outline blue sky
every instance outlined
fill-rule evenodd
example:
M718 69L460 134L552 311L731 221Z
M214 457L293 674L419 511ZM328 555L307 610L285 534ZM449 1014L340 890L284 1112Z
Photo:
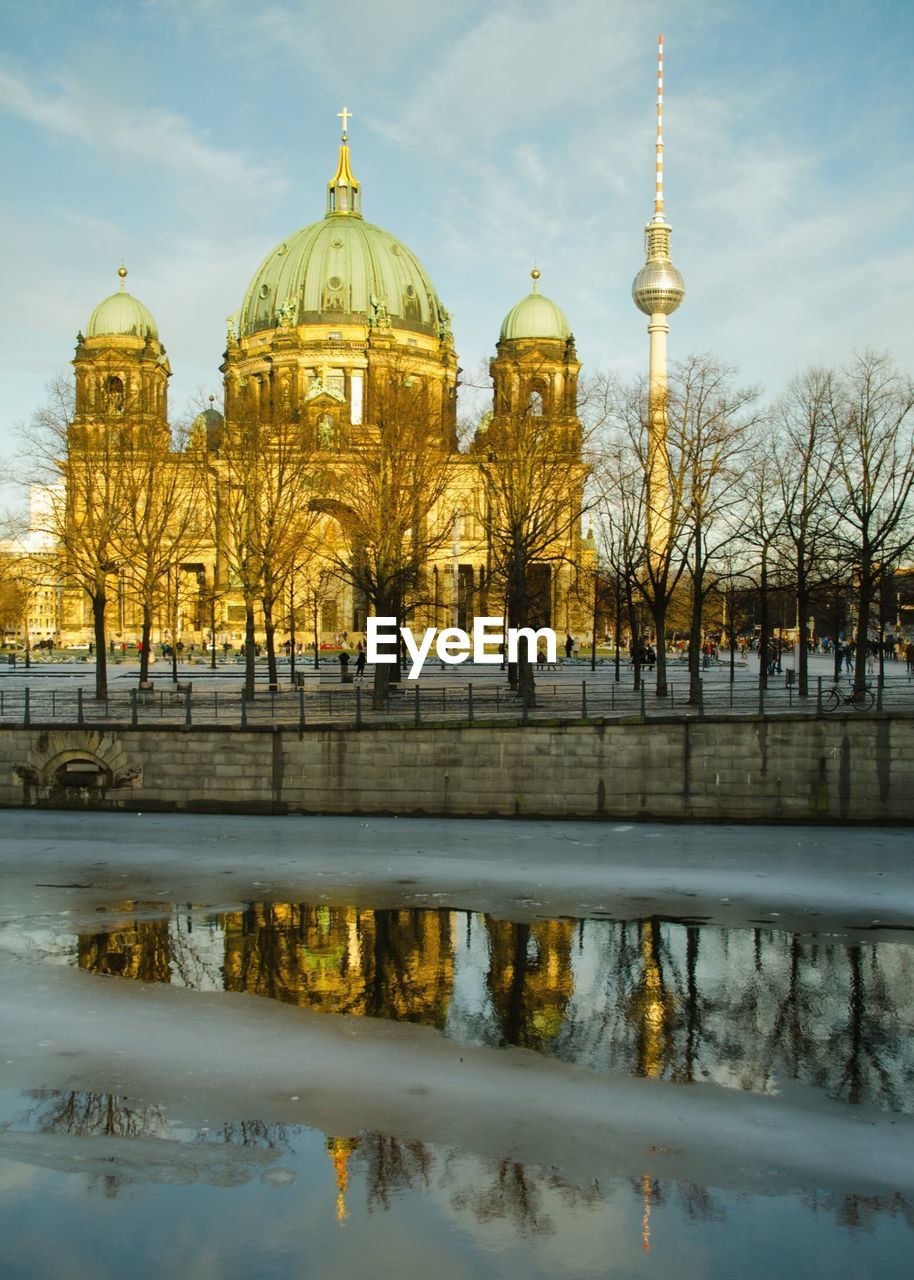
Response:
M294 229L324 216L325 183L334 171L340 107L349 106L353 167L362 182L364 215L399 236L419 255L451 313L462 367L471 381L494 348L503 315L527 290L534 260L542 269L542 289L566 310L585 366L634 375L647 366L646 322L629 299L631 280L643 260L642 230L652 208L656 36L665 33L665 204L688 297L672 321L670 355L712 350L772 395L809 362L841 363L858 347L888 349L903 367L914 367L911 104L914 5L900 3L655 2L651 0L458 0L350 0L332 5L304 0L110 0L0 0L0 136L4 192L0 206L0 453L12 451L13 428L41 401L46 380L68 369L76 334L97 301L114 289L122 255L130 269L129 288L154 312L172 363L171 404L176 413L197 389L218 391L226 321L263 256Z

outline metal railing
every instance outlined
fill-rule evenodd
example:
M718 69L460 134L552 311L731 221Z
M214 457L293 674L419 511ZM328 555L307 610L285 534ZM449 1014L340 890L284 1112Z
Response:
M687 682L671 682L666 697L658 698L651 685L615 682L607 671L583 680L566 673L552 680L542 675L536 680L535 705L511 689L503 679L405 681L391 687L382 707L374 708L370 681L337 682L324 677L298 687L258 688L254 699L247 699L237 684L156 682L155 688L115 688L99 700L89 688L0 687L0 725L40 725L217 726L250 728L276 726L305 728L323 725L363 728L379 724L395 725L571 722L620 719L695 718L726 716L780 716L793 713L821 716L832 714L914 714L914 679L902 674L891 680L871 682L872 695L859 702L849 699L850 681L839 684L841 698L829 697L835 683L820 677L802 699L792 684L776 684L763 691L752 681L702 681L697 700L690 702Z

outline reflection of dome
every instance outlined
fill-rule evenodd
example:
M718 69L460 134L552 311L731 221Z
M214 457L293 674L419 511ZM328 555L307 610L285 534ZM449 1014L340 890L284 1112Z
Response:
M571 331L566 317L559 307L548 298L538 292L534 285L534 291L517 303L506 316L501 327L500 340L536 338L567 340L571 337Z
M391 234L357 216L330 213L325 219L299 230L269 254L250 282L240 314L239 333L242 337L261 330L278 328L284 306L291 308L293 324L365 322L367 317L384 315L395 328L413 329L437 337L442 308L430 279L414 254Z
M87 337L97 337L111 335L134 335L138 337L158 339L158 331L156 323L150 311L139 301L130 294L122 290L107 297L96 306L89 319L85 333Z

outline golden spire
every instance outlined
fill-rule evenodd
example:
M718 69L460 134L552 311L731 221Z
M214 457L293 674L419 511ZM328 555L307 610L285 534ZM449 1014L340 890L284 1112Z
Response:
M352 114L345 106L337 115L342 118L343 124L337 171L328 186L327 216L340 215L361 217L360 184L351 171L347 127L347 123Z
M541 276L540 270L536 267L534 267L530 274L533 281L532 292L537 293L538 291L538 282Z
M120 279L120 290L125 291L125 281L128 274L126 267L122 261L117 273Z

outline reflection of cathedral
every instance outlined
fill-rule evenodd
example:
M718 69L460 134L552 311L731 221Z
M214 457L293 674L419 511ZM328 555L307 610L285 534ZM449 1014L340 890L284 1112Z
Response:
M425 621L467 627L474 614L500 612L503 602L493 578L480 464L491 461L500 418L531 415L553 424L562 448L581 451L576 402L579 365L569 324L560 309L539 291L537 270L532 290L505 316L492 365L494 410L467 450L459 447L457 427L458 368L449 317L420 261L399 239L363 218L361 185L352 172L347 136L344 132L336 171L327 186L325 217L291 234L268 254L249 283L239 311L230 318L223 362L224 418L212 404L199 415L191 441L208 456L207 486L229 485L223 460L226 441L244 418L295 424L311 448L332 459L378 437L379 406L394 379L412 388L429 437L443 444L449 473L437 517L449 531L430 551L422 574ZM125 290L123 269L120 289L97 305L77 342L75 431L112 415L166 432L169 362L151 311ZM220 538L218 493L211 494L182 567L178 629L185 640L241 640L245 608ZM577 519L532 568L533 621L559 629L584 630L590 618L578 570L594 556ZM351 585L337 580L318 603L321 632L363 631L367 605ZM109 629L120 639L137 639L140 616L123 581ZM351 546L345 518L326 503L321 536L325 545ZM584 467L574 469L566 511L580 510ZM76 634L90 622L87 609L65 629ZM160 614L153 633L162 635L167 621Z

